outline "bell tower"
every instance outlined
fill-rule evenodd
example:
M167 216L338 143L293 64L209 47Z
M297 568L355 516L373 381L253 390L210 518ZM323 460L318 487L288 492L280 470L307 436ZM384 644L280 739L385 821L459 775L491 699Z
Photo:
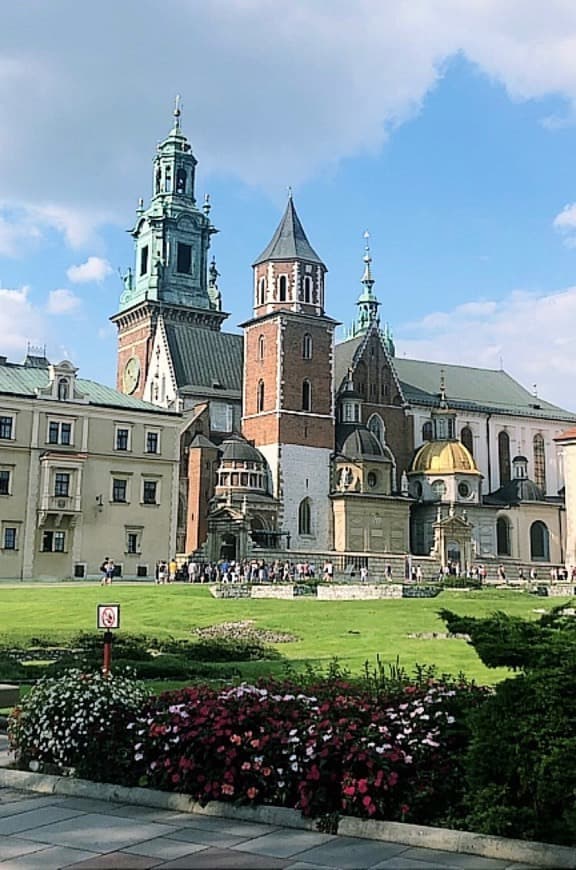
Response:
M220 310L220 293L208 276L208 253L212 234L217 232L210 219L210 202L207 196L201 209L197 206L195 194L196 158L187 139L181 129L181 107L177 97L174 112L174 124L167 137L158 144L153 164L152 195L148 209L141 198L136 213L136 222L131 232L135 247L135 263L123 277L124 289L120 298L119 312L111 318L118 328L118 353L117 388L141 398L149 366L153 339L160 311L166 323L171 321L191 323L218 331L227 315Z
M281 504L280 522L294 549L324 551L332 548L330 489L330 458L334 448L333 353L335 321L326 315L324 309L324 284L326 267L308 241L290 196L284 215L270 243L254 263L254 316L244 324L244 357L243 434L265 455L272 474L274 494Z

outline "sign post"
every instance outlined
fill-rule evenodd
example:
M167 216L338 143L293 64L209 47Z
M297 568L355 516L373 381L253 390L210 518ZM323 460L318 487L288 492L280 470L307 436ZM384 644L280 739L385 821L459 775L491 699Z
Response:
M104 676L109 676L111 671L112 646L113 636L112 631L120 628L120 605L114 604L99 604L97 607L97 628L104 631L104 636L103 661L102 672Z

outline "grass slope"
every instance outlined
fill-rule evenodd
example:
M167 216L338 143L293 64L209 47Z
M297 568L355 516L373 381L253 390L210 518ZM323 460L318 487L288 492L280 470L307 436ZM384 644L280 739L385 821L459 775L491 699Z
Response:
M374 664L377 654L386 662L395 662L396 658L409 670L416 664L436 664L441 671L456 673L461 670L469 677L485 683L494 682L506 676L506 670L489 671L482 665L473 649L463 640L408 638L407 634L417 632L444 632L446 628L436 614L442 606L464 615L484 616L499 610L527 618L536 617L535 608L550 608L564 599L541 599L524 593L500 591L466 592L445 592L434 599L413 599L358 602L326 602L304 599L288 600L216 600L201 586L139 586L118 584L108 589L88 584L82 587L68 585L0 587L0 634L2 640L18 641L45 635L68 636L80 630L95 630L97 603L119 603L121 607L122 630L159 636L189 637L192 628L250 618L259 627L291 632L299 637L298 642L277 645L281 654L296 667L308 662L325 665L335 656L355 673L361 671L366 660ZM241 667L243 675L250 678L266 672L282 672L282 663L244 663Z

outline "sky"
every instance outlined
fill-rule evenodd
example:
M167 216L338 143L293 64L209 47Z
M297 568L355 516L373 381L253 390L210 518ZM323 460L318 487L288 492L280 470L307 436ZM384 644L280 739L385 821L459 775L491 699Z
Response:
M4 6L0 34L0 354L20 362L29 344L46 347L50 360L72 359L82 377L115 383L116 336L109 318L117 309L121 286L118 271L133 265L132 228L138 198L150 199L155 146L170 130L175 93L183 99L182 127L198 160L196 199L211 193L213 221L220 231L213 241L229 330L252 314L251 262L268 243L285 208L288 185L310 241L328 267L326 311L347 326L354 318L363 265L363 234L368 229L382 319L390 324L399 356L503 369L543 398L576 411L576 48L576 4L571 0L217 0L99 0L98 4L64 0L28 0Z

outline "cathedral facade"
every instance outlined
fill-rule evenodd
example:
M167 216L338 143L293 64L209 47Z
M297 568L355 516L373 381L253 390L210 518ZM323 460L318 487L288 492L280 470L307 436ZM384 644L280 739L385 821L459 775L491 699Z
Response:
M275 233L253 264L253 309L240 334L222 330L225 319L215 260L209 261L210 238L217 230L211 223L209 201L198 207L195 196L196 159L182 131L178 109L172 131L158 147L153 168L153 194L147 210L141 200L134 228L135 264L126 274L118 313L112 317L118 328L118 388L129 395L184 412L187 420L181 442L177 546L180 553L200 553L208 559L237 558L256 552L407 554L435 557L442 564L494 559L557 564L564 560L563 460L553 440L576 422L576 416L534 396L503 371L396 358L389 327L382 324L367 238L355 320L345 339L335 342L336 323L326 303L326 266L307 237L291 196Z

